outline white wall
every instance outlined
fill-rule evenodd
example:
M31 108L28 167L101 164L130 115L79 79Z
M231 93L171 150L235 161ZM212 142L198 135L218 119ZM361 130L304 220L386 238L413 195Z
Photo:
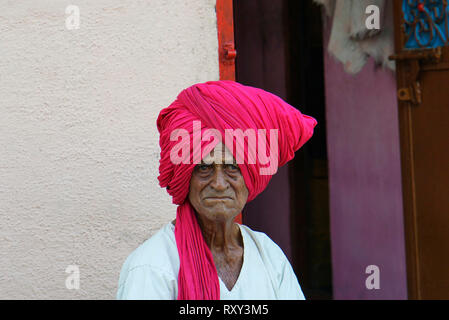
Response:
M0 299L114 299L121 266L128 254L163 225L175 217L175 208L165 190L157 186L159 148L156 121L159 111L173 101L181 90L193 83L219 79L215 0L120 0L24 1L0 0ZM65 285L67 265L78 265L80 270L80 290L68 290ZM80 29L67 30L65 7L72 4L80 8Z

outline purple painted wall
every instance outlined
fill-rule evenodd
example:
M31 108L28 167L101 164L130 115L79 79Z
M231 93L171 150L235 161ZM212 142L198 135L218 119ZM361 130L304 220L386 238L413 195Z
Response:
M407 299L405 250L401 182L400 153L395 74L391 70L376 69L373 60L369 62L359 74L353 76L344 72L342 64L329 55L325 49L325 74L327 133L329 172L331 239L334 299ZM377 265L380 270L380 289L368 290L364 284L369 275L364 272L368 265ZM326 48L330 32L331 21L327 21L324 30L324 48Z

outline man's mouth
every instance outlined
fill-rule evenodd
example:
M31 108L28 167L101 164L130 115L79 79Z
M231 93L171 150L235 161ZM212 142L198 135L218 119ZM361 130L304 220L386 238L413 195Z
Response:
M206 197L205 200L234 200L230 197Z

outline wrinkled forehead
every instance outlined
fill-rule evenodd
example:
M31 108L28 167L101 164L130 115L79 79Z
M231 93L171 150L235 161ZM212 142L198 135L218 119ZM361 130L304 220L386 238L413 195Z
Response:
M231 164L235 163L235 160L232 154L226 146L222 143L218 143L212 151L207 155L203 158L202 162L206 164L213 164L211 163L220 164Z

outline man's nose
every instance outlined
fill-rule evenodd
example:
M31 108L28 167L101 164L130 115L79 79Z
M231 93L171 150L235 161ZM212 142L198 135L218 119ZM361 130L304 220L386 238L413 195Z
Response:
M223 191L227 189L229 185L229 183L226 178L226 174L221 166L217 166L214 171L212 178L211 184L210 184L212 188L218 191Z

